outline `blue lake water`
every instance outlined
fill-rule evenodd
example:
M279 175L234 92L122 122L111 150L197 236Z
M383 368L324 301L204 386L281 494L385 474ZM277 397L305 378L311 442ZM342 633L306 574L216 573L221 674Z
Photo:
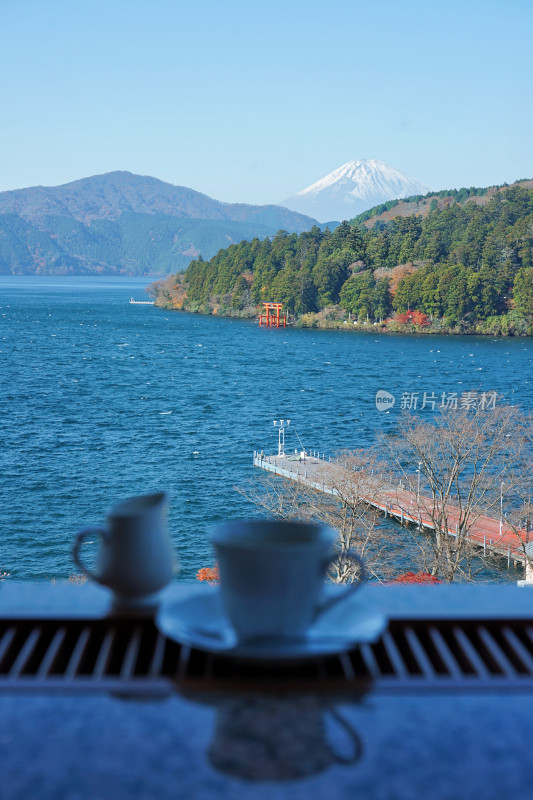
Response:
M69 553L73 534L83 526L104 521L106 509L118 499L163 488L172 494L168 525L180 558L183 578L191 579L200 567L213 563L205 535L214 520L254 514L254 508L232 488L251 478L253 449L275 452L278 441L273 419L290 419L305 447L331 453L339 449L372 445L377 432L393 429L399 417L402 395L418 395L417 414L430 415L429 407L420 410L424 395L496 391L509 402L530 410L533 405L533 340L522 338L400 336L297 329L266 330L252 322L161 311L150 306L129 305L131 295L143 300L147 279L0 276L0 508L1 512L0 567L19 579L66 578L73 570ZM397 403L388 414L377 411L374 397L380 388L394 394ZM287 434L286 449L300 447L294 434Z

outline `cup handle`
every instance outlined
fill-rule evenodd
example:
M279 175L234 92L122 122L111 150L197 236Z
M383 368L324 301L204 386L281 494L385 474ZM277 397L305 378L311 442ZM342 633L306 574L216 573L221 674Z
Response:
M329 598L321 602L315 610L314 621L325 612L359 590L366 579L367 571L363 560L354 550L350 550L344 555L354 560L360 565L361 573L359 580L355 583L350 584L344 591ZM327 563L328 565L335 559L329 559Z
M355 763L361 758L363 751L363 746L361 738L357 731L352 728L350 724L339 712L336 708L330 708L326 711L348 735L353 745L353 751L351 755L344 755L335 751L328 742L327 746L331 756L337 763L349 765Z
M89 570L86 567L81 560L80 553L84 540L90 535L98 535L103 538L107 536L107 532L105 529L94 527L90 527L83 529L77 533L72 549L72 559L84 575L97 582L102 583L101 579Z

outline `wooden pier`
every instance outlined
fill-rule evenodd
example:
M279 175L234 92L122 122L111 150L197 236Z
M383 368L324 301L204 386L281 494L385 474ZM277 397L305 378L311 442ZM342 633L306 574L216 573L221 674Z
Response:
M312 489L332 495L339 495L338 491L328 480L328 471L336 464L326 459L325 455L315 451L302 453L266 456L261 452L254 452L253 465L259 468L302 484ZM528 541L528 535L525 530L515 530L504 521L481 515L471 524L465 538L484 552L488 552L505 558L509 568L511 563L525 565L527 561L524 551L524 543ZM414 524L421 529L433 530L434 523L425 509L431 506L431 500L408 490L400 483L399 487L376 488L376 492L362 497L362 501L403 524ZM451 537L456 537L460 514L459 509L452 505L447 505L447 515L450 525L447 532ZM533 550L532 545L526 545L529 549Z

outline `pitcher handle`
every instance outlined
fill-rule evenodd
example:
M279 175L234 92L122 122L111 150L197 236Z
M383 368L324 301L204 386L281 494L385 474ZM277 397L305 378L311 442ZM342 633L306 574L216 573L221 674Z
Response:
M84 575L97 582L102 583L101 579L88 569L81 560L80 551L85 539L90 535L98 535L104 538L107 536L107 531L104 529L96 527L87 527L77 533L72 549L72 559Z
M324 613L339 603L344 601L347 597L352 595L359 590L366 579L367 571L363 560L355 551L351 550L344 554L358 563L361 571L361 573L358 581L349 585L343 592L336 594L326 599L319 604L315 610L314 619L315 620ZM328 565L331 564L334 559L328 559Z

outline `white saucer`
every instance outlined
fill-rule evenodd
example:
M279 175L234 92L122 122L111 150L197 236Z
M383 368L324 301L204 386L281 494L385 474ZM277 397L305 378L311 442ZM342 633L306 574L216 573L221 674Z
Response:
M191 595L163 603L157 615L156 623L160 631L174 641L206 651L246 658L275 660L279 659L316 657L344 652L359 643L375 641L386 627L387 620L383 614L365 605L361 597L347 599L323 614L309 630L305 638L284 641L280 640L269 640L265 642L239 643L235 632L226 616L218 587L202 587L204 591L195 591Z

